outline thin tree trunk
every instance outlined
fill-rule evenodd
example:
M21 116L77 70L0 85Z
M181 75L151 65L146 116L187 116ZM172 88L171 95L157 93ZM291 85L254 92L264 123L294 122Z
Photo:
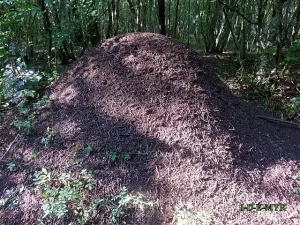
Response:
M146 31L147 29L147 12L148 6L149 6L147 1L143 1L142 9L143 13L142 18L142 30Z
M169 0L168 3L168 31L170 31L171 27L171 0Z
M106 38L107 38L111 37L112 33L112 28L113 30L112 25L112 1L114 0L108 0L108 23L107 27Z
M174 37L176 37L177 31L178 18L179 4L179 0L177 0L176 4L175 17L174 25L174 29L173 33Z
M188 19L189 17L188 22L188 33L187 31L188 39L188 46L190 43L190 19L191 7L190 9L191 0L189 0L188 3Z
M48 9L46 8L44 0L37 0L37 4L40 8L43 13L44 18L43 23L44 21L44 27L46 31L47 32L49 37L48 48L48 56L51 56L52 46L52 29L49 14Z
M282 26L283 19L283 15L282 11L283 7L283 4L285 0L277 0L276 3L275 5L274 3L275 17L275 30L276 28L275 37L277 46L276 57L276 65L278 66L282 58L283 37L283 24Z
M165 18L165 0L158 0L158 16L160 28L160 34L165 35L166 35L166 31Z
M116 0L115 7L115 28L114 35L116 36L119 32L120 12L120 0Z
M298 33L300 29L300 8L299 4L300 6L300 1L299 1L297 10L298 14L297 13L295 24L293 28L292 39L292 41L295 41Z

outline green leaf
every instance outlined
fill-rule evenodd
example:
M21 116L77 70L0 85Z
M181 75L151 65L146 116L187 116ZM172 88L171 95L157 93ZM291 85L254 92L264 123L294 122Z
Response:
M131 157L129 153L124 153L124 159L126 160L130 160Z
M0 207L5 205L9 198L3 198L5 199L0 199Z
M37 158L40 154L40 152L32 152L31 157L33 159Z
M293 192L296 194L300 193L299 192L298 188L293 188Z
M84 150L88 155L92 155L91 154L93 150L90 146L87 146Z
M118 157L117 152L111 152L110 155L110 159L111 161L115 161Z
M47 194L44 192L43 194L42 192L42 197L45 198L47 198Z

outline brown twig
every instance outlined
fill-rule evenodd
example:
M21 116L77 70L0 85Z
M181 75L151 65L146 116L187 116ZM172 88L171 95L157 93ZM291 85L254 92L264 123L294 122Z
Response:
M1 162L5 156L9 151L13 145L18 139L20 136L20 134L18 134L15 138L9 145L5 152L0 159Z
M292 122L279 119L270 117L262 116L256 116L259 118L267 120L272 121L278 122L291 125L296 126L298 128L300 128L300 124Z

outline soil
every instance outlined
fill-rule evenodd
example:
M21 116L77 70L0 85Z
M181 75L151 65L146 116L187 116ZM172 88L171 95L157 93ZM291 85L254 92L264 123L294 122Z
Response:
M92 169L97 180L96 195L119 191L121 186L126 186L130 192L141 192L150 198L159 200L159 207L136 217L127 218L129 224L171 224L176 207L181 203L192 203L197 211L204 211L211 215L215 224L300 224L298 200L291 188L292 176L299 174L300 146L300 130L295 126L260 119L258 116L274 116L269 113L233 95L229 88L219 79L210 66L204 63L200 55L187 47L161 35L149 33L132 33L107 40L70 65L59 79L48 88L52 105L43 109L34 124L34 133L28 137L19 137L5 157L13 157L21 167L15 172L8 172L5 161L1 162L0 186L3 191L12 186L26 185L27 189L20 201L20 206L13 210L7 207L0 211L1 224L34 224L41 213L40 201L32 184L32 174L43 167L55 172L85 168ZM249 203L284 203L288 209L284 212L250 212L240 211L240 205ZM76 144L83 147L90 145L94 150L92 156L77 157L75 164L71 166L67 163ZM1 156L17 135L7 133L7 127L4 123L0 130L2 146L0 150ZM51 127L55 134L54 143L47 149L40 143L47 127ZM125 153L131 154L130 160L119 159L113 163L109 158L110 152L117 152L120 156ZM29 156L36 151L40 152L40 156L34 160ZM92 224L106 224L95 220Z

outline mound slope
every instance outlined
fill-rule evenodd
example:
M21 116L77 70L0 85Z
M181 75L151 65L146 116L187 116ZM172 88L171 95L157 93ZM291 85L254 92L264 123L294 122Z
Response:
M41 157L41 165L46 165L55 169L66 167L65 160L74 144L91 145L98 153L81 163L94 169L99 182L98 191L103 192L115 190L124 185L131 190L140 190L160 200L160 207L155 216L141 218L140 224L167 224L171 222L176 205L180 202L191 202L199 210L205 211L212 215L216 224L245 224L266 221L266 214L249 214L239 211L240 204L252 202L276 203L281 202L287 203L289 212L273 215L276 220L288 224L293 220L288 215L296 210L295 198L291 195L289 179L298 168L297 164L300 157L300 133L295 128L258 119L256 115L267 115L267 113L235 97L213 72L208 65L204 65L199 54L163 36L149 33L133 33L106 40L99 46L93 49L79 60L71 64L59 80L52 85L50 97L53 101L51 107L45 110L36 126L42 136L46 126L53 127L56 134L55 145ZM109 163L102 157L113 151L121 153L128 152L132 155L129 163Z

